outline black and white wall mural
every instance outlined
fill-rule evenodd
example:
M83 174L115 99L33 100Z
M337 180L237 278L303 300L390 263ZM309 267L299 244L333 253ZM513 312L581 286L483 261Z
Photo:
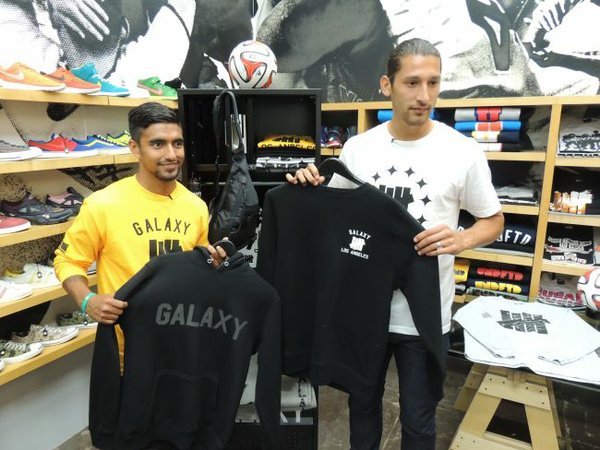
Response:
M377 81L384 72L386 58L393 46L402 40L413 37L427 38L437 46L443 58L442 98L530 95L594 95L598 93L600 72L600 0L220 0L0 0L0 37L3 43L0 53L0 67L19 61L44 72L52 72L60 62L75 67L93 61L101 75L120 85L134 85L138 79L156 76L165 81L180 77L187 87L211 87L227 85L226 61L231 50L241 41L256 38L270 46L278 58L279 72L275 79L274 87L322 87L328 102L382 100Z

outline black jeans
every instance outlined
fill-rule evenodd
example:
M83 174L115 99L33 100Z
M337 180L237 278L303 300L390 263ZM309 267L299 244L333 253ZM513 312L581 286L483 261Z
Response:
M400 422L402 427L401 450L435 450L436 431L435 426L435 413L439 398L435 393L443 382L434 366L434 362L428 354L420 337L390 333L387 348L387 352L376 392L368 396L350 395L348 400L350 417L350 440L351 450L379 450L382 431L382 399L385 387L385 379L390 360L393 354L396 363L399 380L400 404ZM449 334L443 335L444 357L446 358L449 345Z

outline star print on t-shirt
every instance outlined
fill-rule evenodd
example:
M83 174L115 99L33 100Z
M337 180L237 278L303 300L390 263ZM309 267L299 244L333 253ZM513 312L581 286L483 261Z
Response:
M428 197L429 192L428 185L422 177L410 167L405 170L399 170L393 166L389 168L378 172L371 176L372 184L401 203L402 205L406 207L409 213L422 224L427 220L425 216L425 211L432 200Z

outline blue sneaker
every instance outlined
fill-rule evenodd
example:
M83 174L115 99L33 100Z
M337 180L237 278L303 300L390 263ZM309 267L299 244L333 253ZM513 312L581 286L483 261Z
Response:
M113 84L107 80L100 77L93 63L87 63L80 67L71 69L71 72L77 77L85 81L101 86L101 90L97 92L89 94L87 95L96 95L117 96L121 97L131 95L128 89Z
M97 136L88 136L84 140L72 138L71 140L76 144L74 151L96 151L100 154L115 154L124 153L124 147L121 147L114 143L108 141L104 139L101 139ZM126 151L128 154L129 150L127 147Z

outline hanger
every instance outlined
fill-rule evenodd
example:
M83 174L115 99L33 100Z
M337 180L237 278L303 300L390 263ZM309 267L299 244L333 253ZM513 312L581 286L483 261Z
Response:
M212 244L212 245L215 249L218 246L222 248L225 252L228 258L234 255L237 251L237 249L235 245L231 240L224 238Z
M337 174L358 185L364 184L364 182L351 172L346 165L342 161L337 158L327 158L318 166L319 174L325 176L330 175Z

